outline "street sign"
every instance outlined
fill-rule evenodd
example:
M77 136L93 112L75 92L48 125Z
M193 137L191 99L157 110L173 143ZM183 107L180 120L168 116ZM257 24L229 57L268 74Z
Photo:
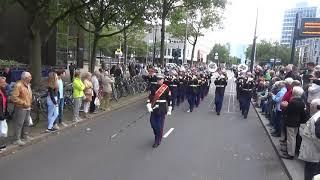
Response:
M302 18L301 22L301 26L299 34L299 38L309 38L320 37L320 18Z
M122 52L121 49L118 48L115 52L115 56L116 55L122 56Z

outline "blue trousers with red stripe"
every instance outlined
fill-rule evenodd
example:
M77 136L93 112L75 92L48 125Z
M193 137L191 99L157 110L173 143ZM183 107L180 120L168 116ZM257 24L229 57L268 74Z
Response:
M162 139L163 134L163 130L165 118L165 114L161 114L152 112L150 118L151 127L152 127L155 137L155 142L156 144L160 144Z

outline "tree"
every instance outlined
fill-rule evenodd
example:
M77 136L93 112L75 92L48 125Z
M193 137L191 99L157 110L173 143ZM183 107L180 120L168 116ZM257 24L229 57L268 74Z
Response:
M205 8L210 7L214 8L222 6L224 7L226 1L224 0L160 0L155 4L159 5L156 7L160 10L161 14L157 16L161 18L161 37L160 58L160 64L163 64L164 60L165 42L165 34L166 22L173 12L177 11L180 8L185 8L185 10L190 10L192 13L192 10L196 10L207 9Z
M192 45L191 63L193 63L194 54L196 45L199 37L204 35L204 31L209 29L213 29L217 26L221 25L223 11L225 7L225 1L210 0L206 0L198 3L201 3L197 5L191 5L187 7L181 7L179 10L175 11L171 17L171 23L169 28L169 32L179 39L183 39L186 33L185 33L187 28L187 38L188 42ZM186 21L188 21L187 23L186 25Z
M229 56L229 50L227 46L228 45L215 44L213 48L211 50L208 56L208 60L211 61L215 61L215 53L218 53L219 62L222 63L228 62Z
M81 9L85 6L90 6L95 0L79 1L81 0L60 0L58 4L56 0L5 0L0 2L1 9L7 8L7 5L18 3L24 10L28 14L29 20L27 25L30 42L29 49L29 64L31 68L31 72L33 76L33 86L38 86L40 82L41 74L41 48L43 44L47 42L52 32L56 26L58 22L59 22L75 11ZM40 28L44 26L46 28Z
M90 64L90 71L93 72L95 67L96 62L96 58L97 44L101 38L109 37L120 33L124 31L134 24L139 18L141 18L148 6L148 1L142 0L131 0L130 2L125 0L98 0L98 1L89 6L85 6L84 11L79 10L75 16L76 22L86 31L93 34L93 41L91 57ZM92 30L83 25L86 21L92 25ZM106 33L102 33L105 28L107 30Z
M282 64L289 64L290 60L290 55L291 51L288 47L281 45L277 42L271 42L264 40L260 41L262 42L257 43L256 56L256 63L263 64L264 64L268 63L270 59L280 59ZM251 54L252 46L253 45L249 45L249 46L246 50L245 54L247 59L249 59Z

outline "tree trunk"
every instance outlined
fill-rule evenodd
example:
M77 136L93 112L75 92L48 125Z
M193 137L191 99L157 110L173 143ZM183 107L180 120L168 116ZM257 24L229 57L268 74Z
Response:
M33 35L30 39L29 56L29 65L31 68L31 74L33 78L32 82L32 86L35 87L39 87L40 85L42 74L41 69L42 71L41 64L41 48L42 44L41 41L40 30L34 30Z
M165 45L165 22L167 14L167 0L164 0L163 3L162 11L161 22L162 20L161 29L161 39L160 56L160 65L163 65L164 61L164 57Z
M126 30L123 31L124 41L124 64L126 67L127 63L127 57L128 53L127 44L127 35Z
M191 57L191 68L193 65L194 54L196 43L197 45L197 38L199 37L195 37L195 39L193 45Z
M91 56L90 67L90 71L92 74L95 70L96 62L96 52L97 46L99 39L99 35L95 34L94 37L92 51Z

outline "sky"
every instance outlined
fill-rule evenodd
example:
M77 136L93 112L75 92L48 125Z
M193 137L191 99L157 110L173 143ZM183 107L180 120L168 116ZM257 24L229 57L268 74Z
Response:
M225 44L229 42L231 45L231 55L241 57L244 59L243 51L247 45L252 43L254 31L257 8L259 13L257 35L259 40L263 40L280 41L283 17L285 10L296 7L296 4L302 2L307 2L309 6L318 6L320 9L320 0L229 0L224 14L223 29L219 30L211 31L206 32L204 36L199 40L198 48L202 50L204 54L209 53L214 44L219 43Z

